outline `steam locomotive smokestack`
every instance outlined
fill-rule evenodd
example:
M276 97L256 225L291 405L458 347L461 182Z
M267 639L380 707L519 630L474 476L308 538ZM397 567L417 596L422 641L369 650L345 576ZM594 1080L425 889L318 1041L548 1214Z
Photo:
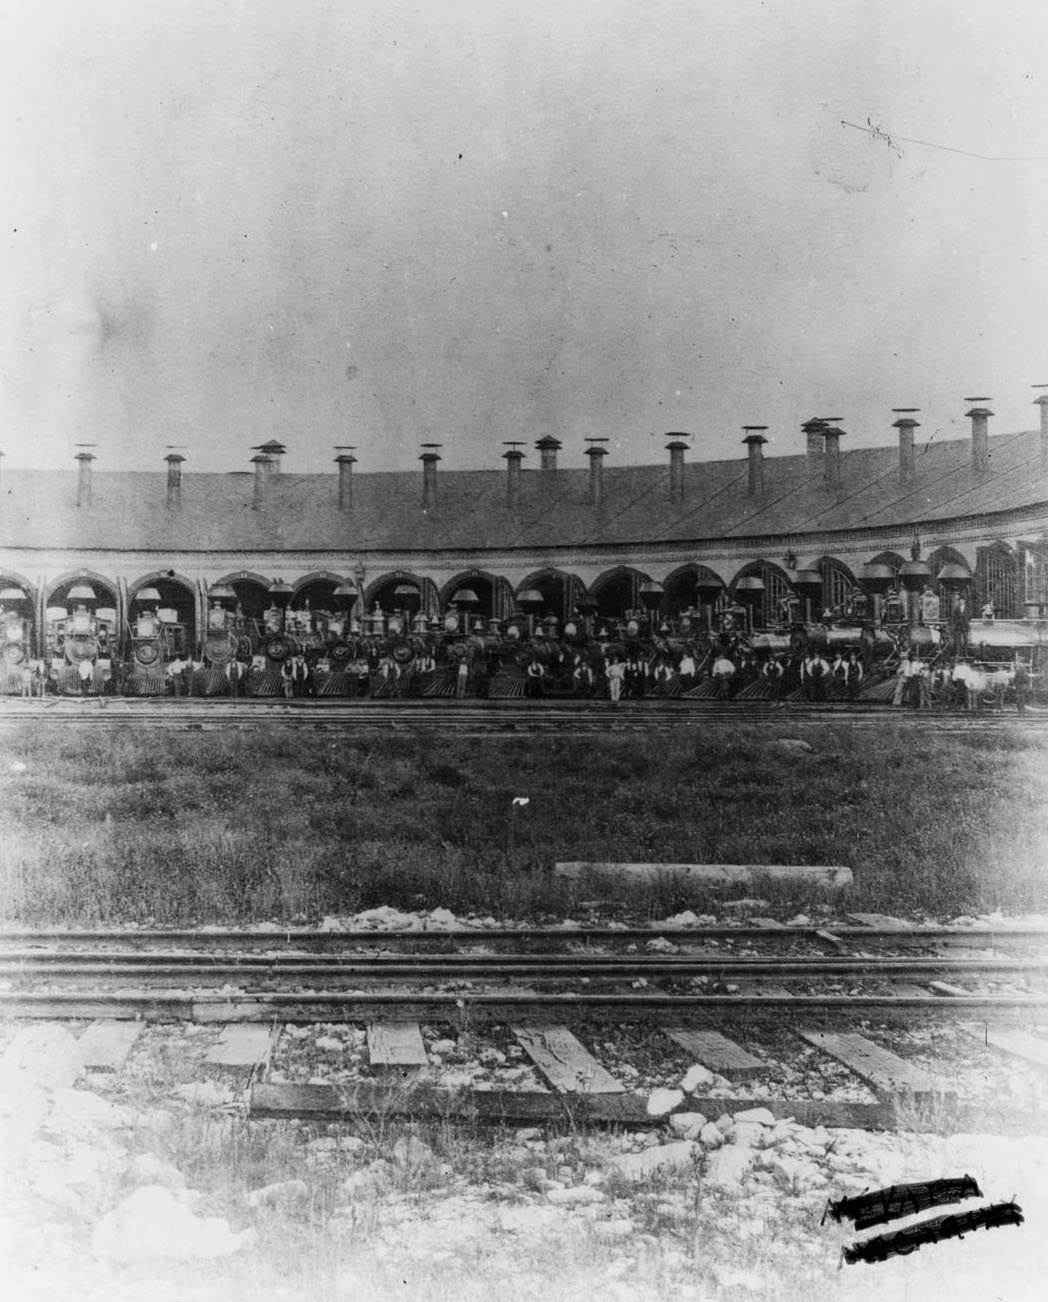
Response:
M348 450L341 453L334 459L338 466L338 505L340 511L349 512L352 508L352 467L357 460Z
M182 464L186 458L177 453L171 453L165 457L167 468L166 503L168 508L178 509L181 505L182 483Z
M601 507L604 499L603 482L603 459L607 454L607 449L600 445L607 440L601 439L588 440L590 445L584 451L590 460L589 503L592 507Z
M92 481L91 462L96 458L90 452L82 451L76 454L78 465L77 507L90 507L92 500Z
M759 498L764 493L764 463L762 447L767 441L763 434L766 426L745 426L746 436L743 441L748 447L748 493L751 498Z
M670 435L671 440L666 446L670 454L669 495L671 501L680 502L684 500L684 454L688 446L683 440L683 436Z

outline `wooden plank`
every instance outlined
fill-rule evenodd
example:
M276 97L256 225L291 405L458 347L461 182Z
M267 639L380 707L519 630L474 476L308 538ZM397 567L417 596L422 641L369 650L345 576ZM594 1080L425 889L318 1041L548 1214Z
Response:
M848 912L845 917L857 924L872 929L913 929L914 923L893 916L870 912Z
M367 1025L367 1042L371 1067L396 1068L416 1068L428 1066L428 1059L418 1023L396 1022L372 1022Z
M433 1118L463 1124L529 1125L562 1123L627 1126L631 1129L659 1129L665 1124L665 1117L649 1117L644 1100L634 1095L575 1095L513 1091L449 1091L427 1086L404 1087L362 1082L351 1086L270 1084L256 1083L249 1094L251 1117L343 1123L357 1118ZM686 1110L700 1110L708 1116L766 1106L777 1119L793 1119L801 1125L886 1130L927 1128L921 1103L901 1110L893 1102L865 1103L830 1100L772 1100L761 1098L694 1097L687 1099ZM968 1107L947 1099L945 1112L941 1102L933 1103L934 1123L963 1133L992 1122L994 1133L1028 1134L1043 1118L1028 1109L995 1108L990 1116L984 1102Z
M769 917L761 916L749 918L749 925L763 929L781 931L786 930L785 925L777 920Z
M272 1034L268 1025L255 1023L234 1023L226 1026L219 1039L206 1056L205 1061L208 1065L239 1069L250 1069L268 1063L272 1042Z
M983 1043L1005 1054L1039 1066L1048 1067L1048 1040L1018 1029L995 1027L970 1027L965 1028Z
M971 992L964 988L951 983L933 980L929 982L929 989L937 995L949 998L966 998Z
M916 1095L947 1094L946 1083L929 1074L926 1069L918 1067L857 1034L798 1031L803 1040L843 1063L857 1076L882 1094L912 1093Z
M511 1026L513 1033L537 1068L553 1089L563 1092L586 1094L609 1094L625 1092L625 1087L607 1072L603 1067L585 1048L568 1028L563 1026Z
M825 889L842 889L852 885L853 878L852 869L841 866L784 865L747 865L619 863L596 861L568 861L554 864L553 876L575 880L588 876L608 877L624 877L634 881L652 883L673 879L683 879L690 883L707 883L749 886L765 881L799 884Z
M765 1064L734 1042L718 1032L681 1027L666 1027L665 1034L684 1049L697 1063L729 1079L741 1079L751 1076L764 1069Z
M911 983L900 981L893 981L890 983L893 994L902 998L925 998L931 1002L933 997L928 988Z
M144 1023L137 1021L118 1021L109 1019L91 1024L79 1038L79 1045L85 1069L97 1071L117 1071L123 1066L131 1050L144 1029Z

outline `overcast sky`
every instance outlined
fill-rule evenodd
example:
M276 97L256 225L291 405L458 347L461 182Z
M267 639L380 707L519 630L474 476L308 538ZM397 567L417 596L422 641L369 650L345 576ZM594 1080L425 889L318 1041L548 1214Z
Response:
M742 456L742 424L768 424L771 453L801 450L800 422L813 414L841 416L850 446L891 440L892 406L922 407L920 438L966 434L965 396L992 396L996 431L1035 427L1032 384L1048 380L1048 22L1041 5L960 0L706 0L647 4L632 0L381 0L75 0L35 0L9 13L0 67L4 185L0 327L0 442L10 466L71 467L75 442L97 442L98 468L160 468L167 444L185 444L186 470L247 469L251 446L274 436L288 444L287 470L332 471L333 444L356 444L361 470L414 468L420 441L442 441L446 468L498 466L502 440L555 434L566 443L561 464L581 464L585 436L609 437L612 465L664 458L664 431L693 431L696 457ZM876 125L891 140L840 124Z

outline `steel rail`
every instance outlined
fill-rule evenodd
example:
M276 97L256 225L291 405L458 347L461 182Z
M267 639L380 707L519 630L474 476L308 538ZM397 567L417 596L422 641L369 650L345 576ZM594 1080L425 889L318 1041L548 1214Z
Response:
M796 940L827 943L829 935L846 941L908 941L916 943L961 940L979 944L1048 939L1047 926L985 927L871 927L828 923L818 926L717 925L688 928L655 924L639 927L517 927L484 929L467 927L425 930L279 928L274 930L224 929L121 929L29 928L0 930L0 945L91 944L247 945L273 947L277 946L359 944L380 945L472 943L485 945L524 941L529 943L638 942L663 938L682 943L745 939L777 943Z
M48 979L133 975L159 978L277 976L284 978L410 978L417 981L465 977L522 976L556 979L620 976L716 977L765 978L862 976L868 978L951 974L1043 975L1048 972L1048 959L1006 959L991 957L850 958L770 959L725 956L595 955L588 957L565 955L449 955L436 958L426 955L368 955L332 958L320 963L283 954L234 960L203 955L143 955L73 956L57 954L0 959L0 978L39 976Z
M326 1020L367 1020L379 1016L422 1021L442 1011L467 1020L475 1014L494 1020L528 1010L560 1016L608 1013L627 1018L637 1014L662 1020L705 1011L749 1013L772 1010L806 1013L917 1010L950 1013L989 1010L1039 1011L1048 1008L1048 994L952 995L797 995L770 993L761 995L725 994L678 995L639 993L428 992L407 995L391 991L225 992L205 993L191 991L58 992L0 991L0 1017L17 1018L144 1018L205 1021Z

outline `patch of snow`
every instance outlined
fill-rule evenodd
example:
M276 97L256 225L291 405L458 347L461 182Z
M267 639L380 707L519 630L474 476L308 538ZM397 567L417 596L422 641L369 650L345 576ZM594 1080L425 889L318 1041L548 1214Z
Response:
M91 1243L96 1257L112 1261L129 1262L161 1258L184 1260L211 1260L228 1256L253 1243L257 1236L253 1228L234 1234L225 1219L214 1217L201 1218L194 1215L170 1190L159 1185L149 1185L136 1190L100 1221L93 1231Z

